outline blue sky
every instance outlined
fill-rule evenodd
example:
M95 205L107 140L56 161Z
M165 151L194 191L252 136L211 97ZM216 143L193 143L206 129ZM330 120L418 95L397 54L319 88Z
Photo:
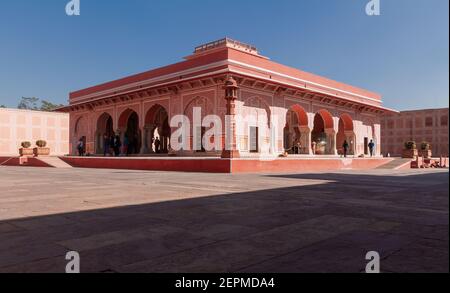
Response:
M15 107L22 96L32 96L60 103L67 103L68 92L179 61L197 45L226 36L256 45L263 54L278 62L377 92L382 94L385 106L401 110L423 108L448 107L449 89L449 0L381 0L381 16L369 17L365 13L366 0L131 0L81 0L81 17L68 17L65 13L65 5L70 0L3 0L0 10L0 104Z

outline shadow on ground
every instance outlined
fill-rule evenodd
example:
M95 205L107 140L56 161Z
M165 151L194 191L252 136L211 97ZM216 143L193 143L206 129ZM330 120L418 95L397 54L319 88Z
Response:
M81 254L81 272L363 272L366 265L365 255L369 251L378 251L381 256L381 269L385 272L448 272L448 226L449 222L448 189L448 172L400 176L385 176L332 173L318 174L269 175L296 180L327 180L322 184L272 189L158 203L11 220L0 222L0 272L63 272L66 266L65 253L73 249Z

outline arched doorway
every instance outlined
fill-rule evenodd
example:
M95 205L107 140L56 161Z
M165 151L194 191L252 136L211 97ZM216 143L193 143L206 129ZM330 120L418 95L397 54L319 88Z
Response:
M84 152L88 151L86 145L87 141L88 129L87 119L84 117L79 117L76 121L74 126L72 140L71 138L72 146L72 154L76 155L79 153L77 148L78 148L79 141L82 140L83 142L84 148Z
M198 96L193 99L189 102L185 108L184 113L189 120L191 124L190 134L188 138L190 149L193 150L193 153L204 153L205 149L203 143L203 139L207 129L201 125L205 117L206 116L213 113L212 104L208 99L204 97ZM195 112L199 115L194 120L194 112ZM195 122L198 125L194 125Z
M335 137L334 124L332 116L327 110L321 110L317 112L314 118L314 127L312 131L311 136L313 146L313 152L317 155L334 155L336 150L335 145Z
M169 118L168 114L166 110L163 106L157 104L157 105L152 106L146 114L144 132L144 138L143 145L145 153L160 153L165 154L169 152L170 147L170 143L171 129L169 123Z
M124 154L129 155L139 154L141 147L141 133L139 127L139 117L137 113L131 109L127 109L120 115L119 122L119 127L122 145L123 145L123 150Z
M241 149L246 150L250 153L268 154L271 150L271 140L272 136L271 129L271 110L269 104L262 98L255 95L244 100L242 115L245 117L245 126L243 141L241 141Z
M288 111L286 115L286 124L284 130L284 145L285 151L291 154L310 154L310 130L308 124L308 117L306 111L302 107L298 105L293 105Z
M113 124L113 120L111 116L107 113L103 113L98 119L97 123L96 138L96 154L104 154L105 150L105 142L104 137L110 137L114 135Z
M336 143L338 151L339 152L337 153L342 155L344 153L343 146L346 140L349 146L348 153L350 155L354 155L355 153L356 140L354 131L353 120L349 114L344 114L340 116L337 136L336 137Z

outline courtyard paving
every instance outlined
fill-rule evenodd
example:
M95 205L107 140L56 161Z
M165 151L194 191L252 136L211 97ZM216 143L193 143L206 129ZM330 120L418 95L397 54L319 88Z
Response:
M363 272L366 265L365 255L369 251L378 251L381 256L381 271L386 272L449 272L449 195L449 175L447 170L434 171L430 170L399 171L383 170L296 174L251 174L237 175L83 169L68 169L0 167L0 272L64 272L66 264L65 253L74 250L81 254L81 272Z

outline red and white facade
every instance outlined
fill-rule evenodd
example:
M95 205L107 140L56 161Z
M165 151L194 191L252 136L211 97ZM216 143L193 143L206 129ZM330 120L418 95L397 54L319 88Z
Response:
M112 132L122 135L126 133L136 138L136 155L150 155L156 150L152 139L157 136L161 139L161 153L171 152L170 135L177 129L169 125L175 115L185 115L191 119L194 108L200 108L202 117L217 115L223 119L227 113L227 102L224 86L228 78L237 82L237 99L231 102L236 118L234 136L236 152L240 157L266 157L277 156L286 150L304 156L319 155L338 156L345 139L350 145L351 155L357 156L368 153L367 145L372 139L376 144L376 154L381 155L380 119L383 113L393 111L383 107L381 98L378 94L279 64L259 54L256 48L230 39L224 39L197 47L194 53L178 63L71 93L69 106L62 110L70 112L70 138L72 154L76 154L75 145L80 138L85 137L88 154L103 154L103 136ZM183 150L172 154L180 156L221 156L221 150L207 152ZM188 140L192 146L195 131L191 129ZM240 119L247 116L257 117L254 119ZM199 133L208 130L206 126Z

